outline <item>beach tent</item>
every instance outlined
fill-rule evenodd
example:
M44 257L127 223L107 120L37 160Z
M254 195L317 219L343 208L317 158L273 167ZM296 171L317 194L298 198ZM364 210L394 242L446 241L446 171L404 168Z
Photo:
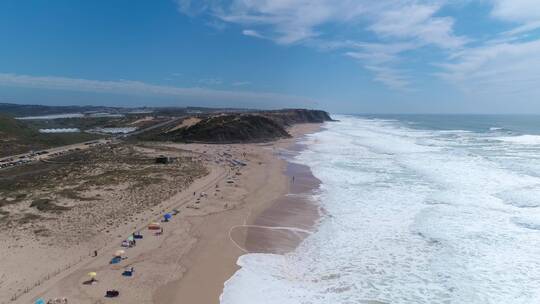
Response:
M158 223L150 223L152 224L148 225L148 229L151 230L159 230L160 228L160 224Z
M134 241L134 236L132 235L128 237L127 240L131 242L132 241Z
M41 298L40 298L36 300L35 304L46 304L44 300Z

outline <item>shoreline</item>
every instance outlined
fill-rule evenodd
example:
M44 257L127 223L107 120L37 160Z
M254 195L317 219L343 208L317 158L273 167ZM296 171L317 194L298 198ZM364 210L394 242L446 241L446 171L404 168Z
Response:
M318 131L321 124L299 124L289 130L294 137L265 144L210 145L198 144L166 144L172 148L200 154L208 166L209 174L194 181L192 185L168 199L146 213L149 220L176 207L181 211L171 222L164 224L165 233L156 237L143 227L144 240L137 242L137 246L126 250L129 258L118 265L109 265L110 254L121 248L119 242L131 232L134 224L141 225L145 220L129 223L118 231L118 236L111 239L96 258L86 258L76 265L59 273L10 303L31 303L41 296L44 300L65 297L72 303L99 303L108 289L118 289L121 293L114 303L174 303L181 299L190 303L218 303L225 283L239 268L236 264L238 257L245 253L233 243L228 230L234 226L252 223L264 218L271 208L280 204L290 204L290 201L278 203L279 198L286 198L292 188L286 172L290 169L287 161L277 154L278 149L291 149L302 135ZM87 273L97 271L99 283L91 286L82 284L88 279ZM134 267L138 270L133 278L125 278L120 275L124 267ZM230 165L228 159L241 159L247 163L246 167ZM300 172L295 171L297 185L301 184ZM199 194L196 202L192 192ZM255 236L251 230L247 235ZM249 241L240 245L249 245Z
M267 174L248 194L244 199L244 209L239 211L232 222L230 217L226 222L219 223L217 229L206 227L200 231L202 241L188 254L189 268L182 278L168 283L160 288L154 293L153 300L156 304L176 303L180 300L190 303L218 303L226 283L240 268L237 264L238 257L258 250L250 247L266 244L264 250L275 251L283 253L294 249L304 239L297 236L283 238L283 234L277 236L265 233L258 233L248 228L241 233L234 234L235 227L266 225L281 226L286 225L293 226L294 213L284 214L276 211L293 203L303 203L304 210L309 203L311 210L318 210L314 204L298 197L294 198L289 197L290 194L297 195L306 191L306 187L295 187L303 184L299 173L306 173L297 171L299 166L309 170L306 166L291 163L281 155L278 150L285 150L289 152L298 153L298 141L307 134L318 132L321 128L321 124L304 124L291 127L292 138L283 140L273 143L260 145L268 151L268 159ZM290 182L290 173L299 175L295 180L295 185ZM250 238L262 238L264 242L250 241ZM316 222L318 215L311 220L313 226ZM309 176L305 176L304 180L309 180ZM271 184L273 189L268 189ZM278 240L286 240L284 243Z
M311 200L311 194L320 187L320 182L311 172L310 167L292 162L288 159L285 159L285 169L283 173L289 182L287 191L258 214L246 225L242 227L237 227L237 231L231 231L233 241L234 240L245 238L244 249L247 253L262 253L285 254L292 251L308 236L320 217L319 206ZM300 149L293 154L300 153ZM233 237L236 232L237 238Z

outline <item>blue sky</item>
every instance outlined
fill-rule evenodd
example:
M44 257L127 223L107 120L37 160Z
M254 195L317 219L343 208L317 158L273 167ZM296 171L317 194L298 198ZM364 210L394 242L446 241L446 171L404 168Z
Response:
M0 102L52 104L98 104L127 106L158 105L222 106L264 108L298 107L321 108L334 112L363 113L540 113L540 2L536 0L283 0L161 0L157 1L105 0L84 1L80 0L6 0L0 2Z

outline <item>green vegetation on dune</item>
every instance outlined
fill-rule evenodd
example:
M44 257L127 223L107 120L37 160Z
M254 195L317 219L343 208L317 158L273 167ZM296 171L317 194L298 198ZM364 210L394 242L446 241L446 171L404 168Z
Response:
M286 130L287 127L299 123L320 123L332 120L327 112L317 110L297 109L287 109L285 110L242 112L222 114L206 115L199 115L200 121L192 125L183 127L179 126L173 127L169 126L141 134L138 138L143 140L190 142L223 143L258 142L269 141L290 136Z
M220 142L239 142L262 141L291 136L280 125L273 120L263 116L248 114L241 115L223 115L207 118L190 127L181 129L171 134L174 139L183 141Z
M0 114L0 140L5 139L11 137L31 137L39 133L28 126L24 123L4 114Z

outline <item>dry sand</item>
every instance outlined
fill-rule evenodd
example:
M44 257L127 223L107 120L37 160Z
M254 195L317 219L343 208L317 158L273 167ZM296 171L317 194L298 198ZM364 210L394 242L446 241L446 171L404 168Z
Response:
M98 257L75 257L76 264L47 279L14 301L2 298L0 302L13 303L32 303L39 297L46 299L65 297L69 299L69 303L104 303L112 301L104 297L106 289L120 290L120 296L111 303L218 303L224 282L237 270L236 259L246 252L285 252L295 247L305 234L301 233L281 232L276 235L273 230L242 226L247 225L268 226L285 225L308 230L312 227L318 214L317 208L297 194L317 187L317 182L305 167L289 165L275 154L280 148L291 147L298 136L318 130L319 125L307 124L294 126L291 131L296 137L268 144L208 145L196 144L190 145L168 144L171 149L183 149L198 153L209 171L208 175L195 181L185 190L164 201L151 212L141 213L138 217L141 221L118 227L118 235L99 251ZM142 229L143 238L135 247L125 249L127 258L118 264L110 265L109 261L116 250L120 249L121 241L134 231L135 226ZM180 212L169 222L161 224L165 232L161 235L155 235L144 226L161 215L174 209ZM60 264L60 260L68 260L77 253L65 252L48 253L44 258ZM98 284L82 284L88 280L87 272L97 271ZM125 277L120 275L125 267L135 267L134 277ZM232 159L244 162L246 166L231 163ZM21 256L18 263L23 263L28 257ZM44 254L37 248L34 256ZM293 174L295 178L294 184L291 179ZM294 195L285 196L289 192Z

